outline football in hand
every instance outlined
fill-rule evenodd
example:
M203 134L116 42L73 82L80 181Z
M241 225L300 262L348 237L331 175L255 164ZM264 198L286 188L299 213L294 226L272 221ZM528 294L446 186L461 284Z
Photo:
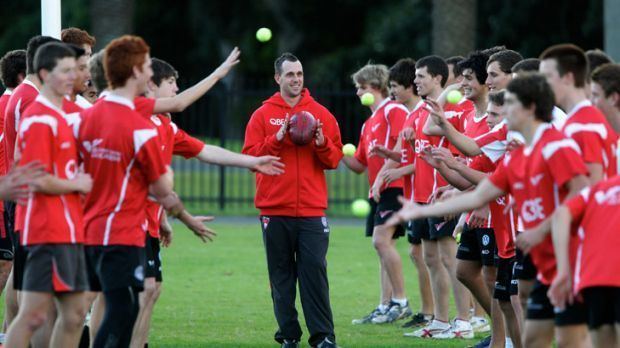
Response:
M289 134L292 142L298 145L305 145L311 142L314 136L316 130L317 122L313 115L306 111L301 111L296 113L291 117L289 125Z

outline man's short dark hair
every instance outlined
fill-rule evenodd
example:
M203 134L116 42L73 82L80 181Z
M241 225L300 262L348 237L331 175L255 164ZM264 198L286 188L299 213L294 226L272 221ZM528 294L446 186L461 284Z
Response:
M474 51L469 54L467 58L462 61L458 63L459 68L463 71L467 69L471 69L475 76L478 82L482 85L484 85L488 75L486 71L486 63L489 58L489 56L482 51Z
M536 58L526 58L519 62L514 65L511 69L512 73L531 72L539 72L540 60Z
M161 86L162 81L172 77L178 80L178 73L171 64L167 63L167 62L157 58L152 58L152 64L153 76L150 80L158 86Z
M18 86L19 82L19 75L22 74L24 78L26 74L26 50L15 50L7 52L0 60L0 79L6 88L10 88L12 89Z
M603 90L606 98L610 95L615 92L620 94L620 65L611 63L607 63L609 64L604 64L595 69L591 76L592 81L600 85Z
M413 86L415 77L415 67L416 63L414 59L410 58L404 58L397 61L389 70L389 80L393 81L406 88Z
M69 57L75 58L75 51L70 47L66 44L59 42L48 42L37 49L34 60L34 68L38 76L40 70L44 70L52 71L56 66L59 60Z
M282 67L285 61L294 62L296 62L300 60L294 55L292 53L286 52L276 59L274 63L274 69L276 74L280 75L282 72Z
M441 87L444 87L447 81L449 74L449 69L447 64L443 58L439 56L435 55L426 56L418 60L416 64L416 69L420 69L426 67L428 72L432 77L441 76Z
M553 59L557 62L557 69L561 77L570 72L573 74L575 87L584 87L587 79L588 79L588 62L584 51L579 47L573 44L561 44L548 47L541 55L540 60Z
M49 42L61 42L53 37L45 36L38 35L31 38L28 42L26 52L27 50L27 74L32 74L36 73L34 66L34 59L38 48L45 44Z
M461 75L463 70L458 67L458 63L465 59L465 57L459 55L457 56L452 56L448 58L445 60L447 65L452 65L453 67L453 75L454 73L455 78Z
M588 70L591 74L595 69L604 64L610 63L614 63L613 59L610 57L603 51L599 49L593 49L585 52L588 62Z
M552 111L554 107L555 97L552 90L545 77L538 73L524 73L513 79L509 83L507 87L507 91L514 94L524 107L528 107L535 106L535 118L541 121L548 123L552 121Z
M494 62L498 62L500 70L506 74L510 74L512 72L511 70L514 65L523 60L522 55L515 51L511 50L504 50L493 54L489 58L487 62L487 67Z
M502 45L498 45L500 46L495 46L482 50L482 53L490 57L492 55L501 51L502 51L506 50L506 46Z
M75 58L77 59L81 57L86 55L86 50L74 44L69 44L65 43L65 45L66 45L73 50L75 54Z
M500 106L504 106L505 94L504 90L499 90L501 91L495 91L491 92L488 94L489 102L490 102L495 105Z
M88 63L91 76L91 80L98 94L105 90L108 86L108 84L103 65L104 51L103 49L98 52L93 54Z

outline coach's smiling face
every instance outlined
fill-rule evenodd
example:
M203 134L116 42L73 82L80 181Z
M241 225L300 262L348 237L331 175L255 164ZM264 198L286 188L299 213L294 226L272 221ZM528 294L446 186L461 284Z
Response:
M287 60L283 62L282 67L282 74L275 74L275 79L280 87L280 92L281 94L291 98L294 98L300 95L304 85L304 80L303 67L300 61L291 62Z

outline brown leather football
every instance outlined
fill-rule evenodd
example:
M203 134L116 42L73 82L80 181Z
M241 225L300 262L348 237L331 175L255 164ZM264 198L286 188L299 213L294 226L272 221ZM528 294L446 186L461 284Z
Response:
M306 111L301 111L294 114L291 118L289 124L289 134L291 141L297 145L305 145L311 142L314 136L316 130L317 122L313 115Z

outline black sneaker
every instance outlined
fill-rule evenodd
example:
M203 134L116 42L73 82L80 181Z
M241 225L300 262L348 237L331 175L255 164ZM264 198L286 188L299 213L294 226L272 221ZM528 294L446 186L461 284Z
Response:
M299 342L295 340L284 340L284 341L281 346L281 348L299 348L300 346Z
M412 318L411 320L402 325L402 328L409 328L421 326L428 325L433 318L433 316L431 315L426 315L422 313L416 313Z
M470 346L470 348L485 348L490 347L491 337L492 336L487 336L483 338L483 339L473 346Z
M335 348L339 347L334 343L336 342L332 342L327 338L325 338L322 342L317 345L316 348Z

